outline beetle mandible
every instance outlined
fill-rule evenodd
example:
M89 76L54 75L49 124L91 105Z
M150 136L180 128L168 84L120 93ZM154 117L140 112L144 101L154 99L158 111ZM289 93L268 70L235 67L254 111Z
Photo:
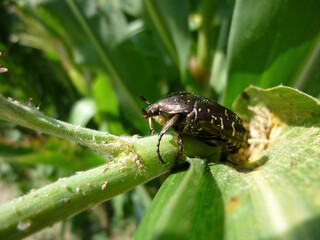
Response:
M149 122L149 128L152 135L154 132L152 117L161 125L163 125L162 129L159 134L157 148L157 154L161 163L165 164L160 153L160 143L163 136L171 126L173 128L174 132L178 139L179 150L176 160L178 165L182 157L183 147L183 142L181 134L185 134L199 139L210 145L216 146L222 149L223 152L236 153L243 146L246 140L246 134L247 132L243 125L243 122L238 115L227 108L220 105L214 101L194 93L182 92L178 92L163 98L152 104L151 104L140 94L140 98L149 105L146 109L142 109L142 114Z

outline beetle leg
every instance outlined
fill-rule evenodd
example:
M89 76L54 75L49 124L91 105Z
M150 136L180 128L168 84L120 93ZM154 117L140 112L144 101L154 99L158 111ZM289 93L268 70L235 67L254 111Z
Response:
M153 121L152 117L149 117L148 119L149 123L149 127L151 135L155 134L154 133Z
M162 164L166 164L165 163L162 158L160 154L160 143L163 136L167 131L167 130L175 124L179 117L178 113L177 115L176 113L171 119L167 121L165 125L163 127L159 134L158 142L157 147L157 154L159 159Z

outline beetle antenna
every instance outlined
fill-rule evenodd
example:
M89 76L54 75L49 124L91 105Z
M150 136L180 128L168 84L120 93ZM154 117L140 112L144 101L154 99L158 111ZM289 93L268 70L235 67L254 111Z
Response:
M146 100L144 96L141 94L140 93L140 98L141 100L149 105L150 105L150 102Z

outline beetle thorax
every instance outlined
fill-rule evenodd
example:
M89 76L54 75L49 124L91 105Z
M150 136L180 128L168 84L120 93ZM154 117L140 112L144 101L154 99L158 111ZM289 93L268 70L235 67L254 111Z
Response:
M169 119L172 114L169 114L165 112L160 111L162 110L162 105L157 103L149 105L149 106L146 111L149 117L153 117L156 121L158 123L161 125L164 125Z

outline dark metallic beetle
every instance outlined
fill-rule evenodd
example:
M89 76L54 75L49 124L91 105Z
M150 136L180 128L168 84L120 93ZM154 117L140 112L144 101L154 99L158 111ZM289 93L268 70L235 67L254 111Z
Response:
M161 163L165 163L161 157L159 148L162 137L171 126L179 141L179 151L177 157L177 165L181 159L183 148L183 141L180 134L185 134L199 139L208 144L222 148L223 152L236 153L243 146L246 140L246 130L243 125L242 121L237 114L211 100L194 93L183 92L179 92L170 95L159 100L155 103L151 104L141 95L141 99L148 104L147 109L142 109L143 116L149 121L149 128L152 135L154 132L152 117L154 117L159 124L164 125L159 135L157 147L157 151L158 157Z

